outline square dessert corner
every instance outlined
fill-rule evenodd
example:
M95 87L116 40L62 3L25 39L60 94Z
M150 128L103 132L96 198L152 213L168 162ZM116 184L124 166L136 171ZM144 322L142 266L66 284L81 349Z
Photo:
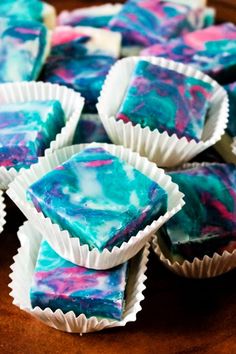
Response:
M0 165L8 168L13 167L19 170L20 168L29 166L33 163L37 162L39 156L43 154L45 148L49 147L50 143L61 130L65 123L65 117L64 112L59 101L55 100L47 100L43 101L30 101L19 103L4 104L0 106Z
M125 301L125 291L128 268L128 262L108 270L94 270L78 266L60 257L50 246L44 239L41 243L31 286L30 291L30 297L32 308L39 307L43 310L48 307L53 311L61 309L64 314L70 311L74 312L76 316L83 314L88 318L93 316L117 320L121 320Z
M201 259L206 255L212 257L215 252L221 255L226 250L231 253L236 247L236 212L235 208L236 202L236 192L233 187L236 185L236 166L232 164L214 163L205 166L193 167L186 170L173 172L170 173L173 181L179 185L180 191L185 194L185 204L181 211L168 221L163 227L160 234L160 245L167 257L179 261L187 260L191 262L196 257Z
M100 147L90 147L74 155L67 161L45 175L27 189L27 198L31 200L38 211L42 211L45 216L51 218L52 222L57 223L62 229L67 230L72 237L79 237L81 244L87 244L90 249L95 248L101 251L105 248L110 250L115 246L120 246L123 242L127 242L129 238L161 215L167 211L167 193L163 188L127 163Z
M199 141L201 138L207 113L209 106L209 101L214 89L212 85L200 79L190 77L178 72L149 62L144 60L139 60L135 66L123 101L116 116L116 120L122 120L125 122L131 122L133 125L140 124L142 128L148 127L152 130L158 129L159 133L167 132L169 135L176 134L178 138L186 137L189 140L193 139Z
M49 34L47 28L41 23L35 20L11 17L1 18L0 31L1 48L0 59L0 79L1 83L8 82L29 81L36 80L39 75L49 50Z

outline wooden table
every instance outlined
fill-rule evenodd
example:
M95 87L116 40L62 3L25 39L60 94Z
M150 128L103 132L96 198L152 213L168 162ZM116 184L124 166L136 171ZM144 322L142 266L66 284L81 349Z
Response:
M12 257L16 254L19 243L16 236L17 229L23 223L24 218L19 210L7 198L7 223L4 231L0 236L1 243L0 256L0 354L45 354L84 354L89 353L100 354L113 353L151 354L174 353L183 354L206 353L212 354L217 353L236 354L236 285L235 281L236 270L215 279L197 281L180 278L171 273L161 265L155 255L151 254L147 276L145 295L145 299L142 303L143 310L138 315L137 322L128 324L125 328L113 329L81 336L79 335L63 333L50 328L34 319L30 316L11 304L12 300L9 294L8 284L10 280L8 276L12 262ZM65 8L72 8L84 5L89 5L91 1L48 1L57 6L58 10ZM93 1L92 4L102 3L102 1ZM217 1L219 7L223 2Z

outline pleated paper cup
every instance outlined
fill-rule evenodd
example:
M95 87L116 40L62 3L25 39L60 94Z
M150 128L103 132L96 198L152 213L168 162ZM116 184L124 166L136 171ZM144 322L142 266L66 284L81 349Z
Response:
M5 209L5 205L3 195L3 193L0 189L0 233L3 231L3 227L6 221L5 218L6 214Z
M73 311L64 313L58 308L54 313L49 307L43 310L38 307L32 308L30 300L30 288L37 258L40 244L43 236L34 228L30 222L25 222L18 232L18 236L22 246L18 249L18 253L14 258L14 263L11 267L12 273L9 275L12 280L9 286L12 290L10 294L13 298L13 303L21 309L27 312L47 325L56 329L67 332L82 333L97 331L108 328L125 326L127 322L135 322L137 314L141 309L140 302L144 299L143 292L145 288L146 272L149 252L149 242L130 262L130 266L126 288L125 307L121 321L95 317L86 318L84 313L77 317Z
M72 143L76 127L78 123L84 103L84 98L77 92L64 86L49 83L37 82L23 82L0 84L0 104L16 103L25 102L33 100L50 100L54 99L59 100L65 113L66 118L66 122L60 133L57 134L55 140L51 141L50 147L46 150L53 151L59 148L70 145ZM12 167L13 168L8 169L0 165L0 189L7 189L8 185L15 178L19 171Z
M125 262L138 253L150 239L153 233L178 211L179 211L184 203L183 198L183 194L179 192L178 186L172 182L170 177L166 175L162 169L158 169L156 165L145 158L123 147L114 145L98 143L75 145L58 150L48 156L40 158L39 162L31 167L30 170L23 171L11 184L7 192L10 197L26 216L44 236L54 250L64 258L78 265L95 269L108 269ZM123 242L120 247L115 247L111 250L105 249L101 252L96 248L90 250L87 244L81 245L79 237L71 237L67 230L63 230L49 218L44 216L42 212L38 212L31 202L26 199L26 191L28 187L47 173L62 163L66 161L74 154L84 149L86 147L101 147L109 152L125 161L149 177L160 185L168 193L168 207L166 213L131 237L128 242Z
M236 249L232 252L224 251L221 256L216 251L212 257L205 255L202 260L196 257L191 262L187 260L173 262L165 256L164 251L165 245L162 246L161 238L158 233L153 237L152 246L154 251L157 255L162 263L170 270L180 276L191 278L196 278L198 279L215 277L225 273L235 268L236 266ZM204 163L187 163L177 170L182 170L187 169L192 167L209 166L215 163L202 162Z
M152 244L154 251L157 255L162 263L171 271L175 273L180 276L199 279L216 277L229 271L236 268L236 249L231 253L224 251L222 255L216 253L211 257L205 255L202 259L194 258L192 262L185 260L182 263L177 261L172 262L167 258L165 256L161 248L159 240L157 235L153 240Z
M198 154L217 142L224 132L228 121L228 98L225 90L215 81L208 76L190 66L175 62L164 58L140 56L121 59L113 65L106 79L99 98L97 106L98 112L111 141L115 144L130 148L134 151L163 167L172 167L188 161ZM202 139L198 142L194 140L188 141L185 136L180 139L174 134L170 136L167 132L160 133L157 129L151 131L149 127L142 128L139 124L133 126L130 122L126 123L121 120L116 120L115 117L120 107L123 100L133 72L136 64L139 60L144 60L156 65L176 71L190 77L200 79L212 85L214 89L212 97L209 102L208 118L203 129Z

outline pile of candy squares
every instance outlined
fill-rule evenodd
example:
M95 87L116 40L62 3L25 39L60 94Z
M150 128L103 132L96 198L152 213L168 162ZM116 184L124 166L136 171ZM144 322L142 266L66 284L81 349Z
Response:
M148 257L151 248L168 268L180 276L196 278L208 278L220 275L236 267L236 26L232 23L215 24L215 9L206 6L205 0L190 1L178 0L128 0L122 4L107 4L61 12L58 17L53 6L39 0L7 0L0 3L0 190L0 232L4 227L5 219L4 190L28 219L17 232L21 245L11 267L11 293L15 304L50 326L64 331L84 333L124 325L129 321L135 321L142 300Z

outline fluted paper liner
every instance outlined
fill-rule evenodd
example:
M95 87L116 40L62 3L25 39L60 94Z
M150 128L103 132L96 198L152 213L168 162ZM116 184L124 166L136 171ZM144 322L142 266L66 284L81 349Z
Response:
M21 309L27 312L47 325L59 330L68 332L83 333L97 331L107 328L125 326L127 322L131 322L136 321L137 314L141 309L140 302L144 299L143 292L146 287L144 284L146 277L145 273L147 266L149 251L149 243L147 243L142 251L134 258L130 262L130 266L126 288L125 307L121 321L95 317L86 318L84 314L76 317L75 313L71 311L65 314L58 308L54 313L49 307L43 310L38 307L32 309L30 301L30 288L42 236L32 225L30 222L26 222L19 228L18 235L22 246L18 249L18 253L14 258L14 263L11 267L12 272L10 275L12 282L8 285L12 290L10 294L13 298L13 303Z
M5 207L3 195L3 193L0 189L0 234L3 230L3 227L6 221L5 220L6 213L5 211Z
M114 144L122 145L131 149L146 157L151 161L156 162L158 166L171 167L181 164L188 161L201 152L217 142L224 133L228 120L228 98L225 90L215 81L208 76L197 70L191 66L161 58L149 56L140 56L121 59L115 63L108 74L99 97L97 106L98 112L109 137ZM116 120L115 118L123 99L136 63L141 60L145 60L151 63L176 71L185 75L199 79L211 84L214 88L213 95L209 102L208 118L203 129L202 139L198 143L194 140L188 141L185 136L180 139L174 134L170 136L167 132L160 133L157 129L151 131L149 127L142 128L139 124L133 126L130 122L126 123L121 120Z
M73 142L74 133L78 123L84 103L84 98L77 92L64 86L49 83L37 82L23 82L0 84L0 104L17 103L35 100L47 100L54 99L59 100L65 113L66 118L66 122L60 133L57 134L55 140L52 141L49 148L44 153L69 145ZM7 189L10 182L14 180L18 172L14 167L8 169L0 165L0 189Z
M175 261L173 262L164 255L161 245L158 240L158 232L154 237L152 243L153 249L159 258L162 263L170 270L180 276L191 278L196 278L198 279L215 277L225 273L235 268L236 266L236 249L231 253L225 250L221 255L215 252L212 257L206 255L201 259L195 257L192 262L185 260L182 262ZM203 166L208 166L213 163L189 163L184 165L178 170L185 169L192 167Z
M23 171L10 185L7 193L10 197L37 229L42 232L45 238L50 244L54 250L64 258L74 263L88 268L101 269L108 269L125 262L139 252L152 235L159 228L171 217L180 210L183 204L183 194L179 192L178 186L171 181L171 177L167 176L162 169L160 169L153 163L135 153L130 150L120 146L98 143L75 145L58 150L48 156L40 158L38 163L34 165L28 170ZM62 231L58 225L52 222L50 218L44 216L42 212L38 212L30 201L26 200L26 191L29 186L55 167L69 159L74 154L84 149L86 147L102 147L112 154L122 159L158 183L161 187L165 189L168 195L168 208L167 212L135 235L130 238L128 242L123 242L120 247L114 247L110 252L107 248L101 252L96 248L89 250L88 245L81 245L79 238L71 237L68 231L64 230Z

